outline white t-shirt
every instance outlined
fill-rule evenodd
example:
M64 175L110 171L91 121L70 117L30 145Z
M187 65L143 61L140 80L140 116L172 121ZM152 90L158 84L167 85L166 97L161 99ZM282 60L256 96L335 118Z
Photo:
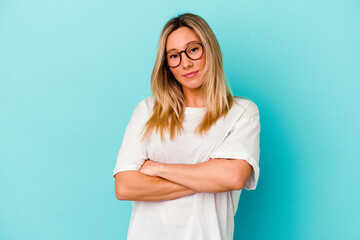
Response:
M194 164L203 162L213 158L241 159L245 160L253 167L253 171L245 187L247 190L256 189L259 173L259 135L260 131L259 112L257 107L252 101L238 97L226 117L219 119L206 134L202 136L193 132L201 121L206 108L186 108L183 124L183 133L172 140L166 135L162 142L158 133L153 133L146 141L140 142L141 131L152 113L154 101L154 97L148 97L138 104L131 118L124 135L123 142L118 154L114 175L118 172L132 170L139 170L146 158L160 163L187 164ZM217 193L198 193L188 196L172 200L152 202L142 201L133 201L133 205L128 234L128 240L222 240L233 239L234 223L234 216L236 212L241 190Z

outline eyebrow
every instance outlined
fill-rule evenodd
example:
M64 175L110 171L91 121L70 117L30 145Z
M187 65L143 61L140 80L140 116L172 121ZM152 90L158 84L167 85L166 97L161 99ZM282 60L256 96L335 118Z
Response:
M191 41L187 43L186 46L186 47L193 43L197 43L199 41ZM167 53L171 51L176 50L178 49L174 48L173 48L168 50L165 52Z

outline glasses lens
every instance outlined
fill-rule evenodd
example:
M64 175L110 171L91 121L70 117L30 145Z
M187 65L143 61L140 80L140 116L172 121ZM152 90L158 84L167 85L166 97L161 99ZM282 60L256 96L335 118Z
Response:
M167 61L169 66L172 67L177 67L175 66L179 65L180 61L180 57L178 53L176 52L171 52L167 53Z
M186 50L186 52L190 59L195 60L199 59L199 57L200 59L203 53L202 45L197 43L194 44L191 44Z

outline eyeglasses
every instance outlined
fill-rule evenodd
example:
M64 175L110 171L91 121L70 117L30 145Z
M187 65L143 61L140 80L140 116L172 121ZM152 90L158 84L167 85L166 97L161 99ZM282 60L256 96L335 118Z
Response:
M187 57L192 60L197 60L201 58L203 54L203 44L199 43L192 43L184 50L179 52L173 51L169 51L166 55L168 67L174 68L180 65L181 61L181 53L184 52Z

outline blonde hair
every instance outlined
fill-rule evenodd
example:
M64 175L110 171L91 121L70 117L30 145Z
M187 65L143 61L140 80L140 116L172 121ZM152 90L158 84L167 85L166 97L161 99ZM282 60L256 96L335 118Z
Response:
M206 108L206 112L202 121L198 126L196 131L200 134L205 134L218 119L227 114L233 103L234 99L227 82L223 67L222 57L220 47L213 32L204 19L197 15L189 13L185 13L177 17L170 19L165 25L161 33L158 45L157 55L151 78L151 86L155 101L152 115L147 122L144 128L143 135L143 140L153 131L159 131L162 140L165 133L169 133L170 139L174 138L176 134L180 134L183 129L182 122L185 109L185 100L181 85L175 78L167 65L166 56L166 44L168 36L174 31L182 27L187 27L195 32L203 44L206 58L204 73L204 82L201 88L202 97Z

